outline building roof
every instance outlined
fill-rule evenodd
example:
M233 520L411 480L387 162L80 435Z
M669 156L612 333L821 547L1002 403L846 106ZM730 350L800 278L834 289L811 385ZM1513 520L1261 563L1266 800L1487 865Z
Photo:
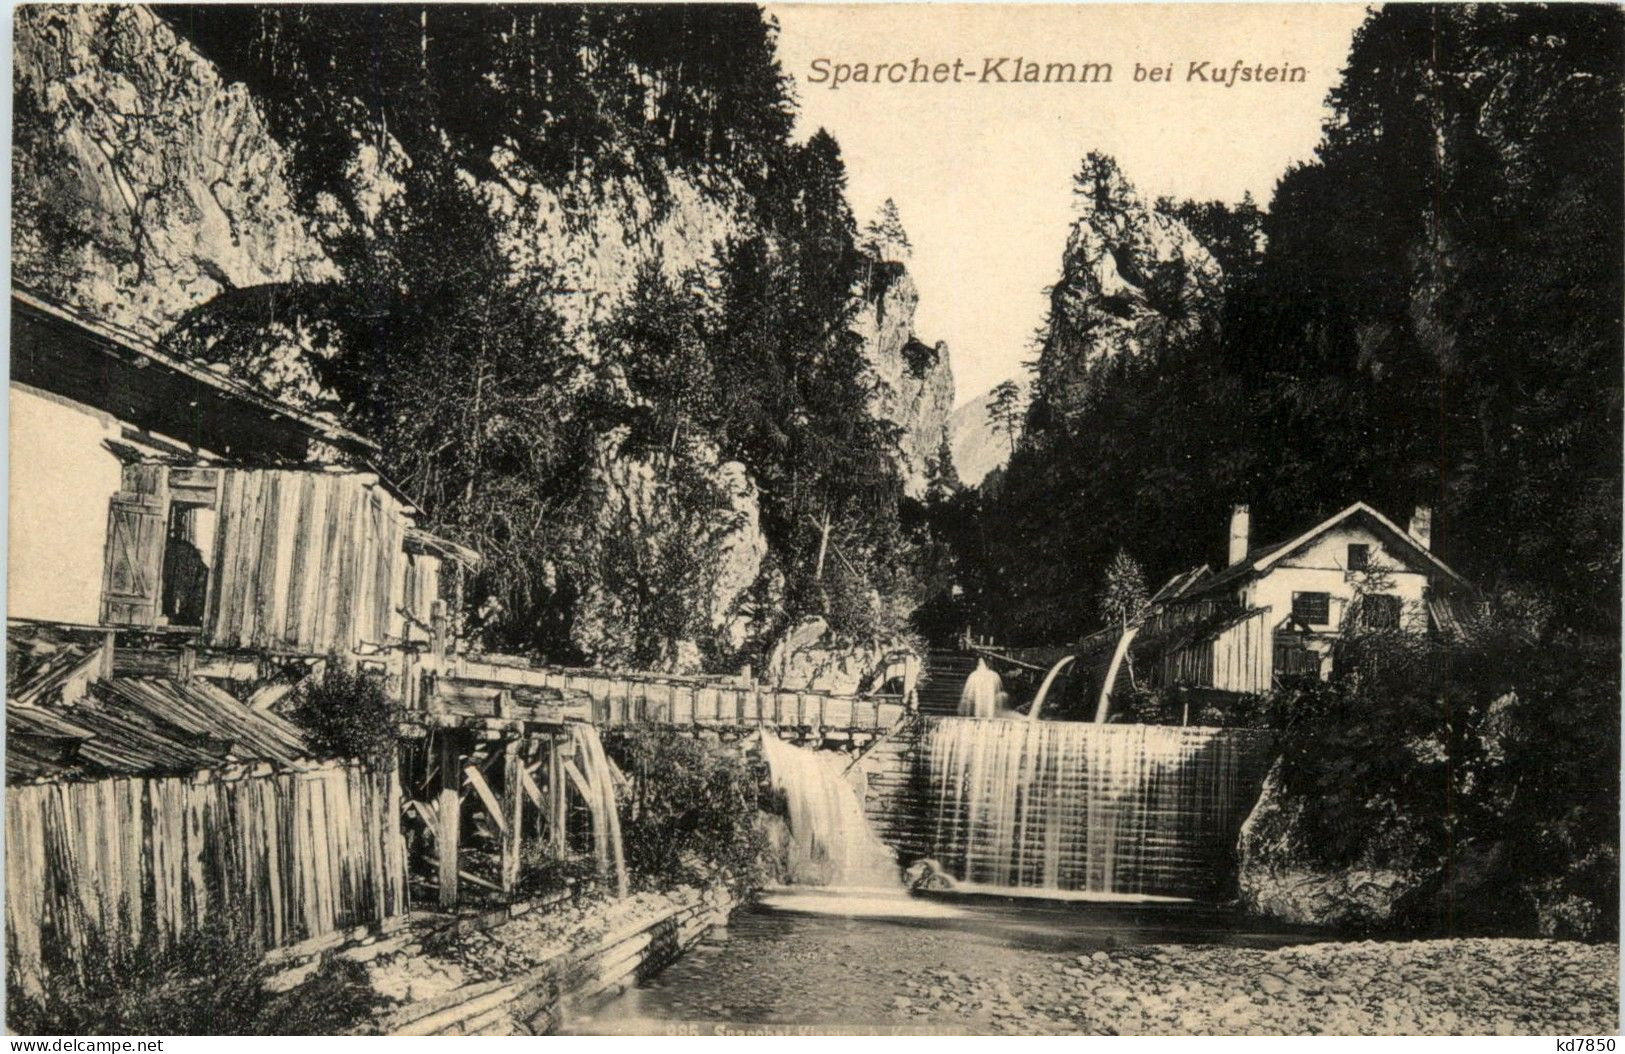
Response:
M186 774L204 769L263 761L301 769L310 758L304 733L274 713L255 710L204 679L120 677L94 684L83 698L69 705L19 705L12 701L6 708L6 770L8 782L43 779L90 779L117 776Z
M1471 585L1433 553L1387 517L1364 502L1356 502L1322 521L1301 534L1286 541L1251 548L1243 559L1174 595L1191 596L1222 590L1254 576L1263 574L1278 563L1332 529L1353 519L1361 519L1390 537L1417 560L1433 569L1440 577L1456 586L1470 590Z
M1168 602L1193 590L1211 572L1208 564L1202 564L1192 569L1174 576L1149 598L1148 603L1152 605Z
M110 415L214 453L235 458L301 461L311 458L311 443L322 443L365 464L377 455L378 447L372 440L320 416L272 398L250 385L196 361L164 351L143 336L105 324L23 288L12 287L12 379L102 410Z

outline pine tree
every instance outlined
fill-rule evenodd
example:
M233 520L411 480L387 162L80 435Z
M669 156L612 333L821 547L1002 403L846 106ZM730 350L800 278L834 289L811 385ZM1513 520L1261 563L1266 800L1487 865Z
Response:
M866 227L860 247L865 254L878 261L899 263L907 261L912 252L912 245L902 224L899 211L893 199L887 197L875 217Z
M1149 598L1143 572L1139 564L1120 548L1106 569L1104 586L1099 601L1102 614L1109 621L1125 631L1143 617Z
M1013 455L1016 449L1017 441L1022 431L1026 411L1022 386L1014 380L1006 380L994 388L990 394L987 413L989 422L996 434L1004 434L1007 438Z
M939 503L949 500L963 489L953 458L949 438L945 429L940 441L936 454L926 458L926 483L925 498L928 503Z

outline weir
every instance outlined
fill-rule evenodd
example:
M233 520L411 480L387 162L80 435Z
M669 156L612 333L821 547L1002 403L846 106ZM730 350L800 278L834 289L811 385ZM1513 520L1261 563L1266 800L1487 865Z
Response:
M1258 793L1268 740L1263 732L1229 729L955 718L940 720L925 732L916 764L924 780L925 823L932 829L931 855L960 880L983 885L1100 894L1139 894L1210 899L1221 894L1231 874L1236 833Z

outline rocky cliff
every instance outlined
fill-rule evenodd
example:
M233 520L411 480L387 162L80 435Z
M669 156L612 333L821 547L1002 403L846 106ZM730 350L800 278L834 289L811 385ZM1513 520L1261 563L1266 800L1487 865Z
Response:
M1403 847L1391 845L1382 837L1374 838L1366 859L1351 867L1331 868L1313 861L1298 824L1303 805L1283 792L1279 772L1272 770L1266 779L1257 803L1240 830L1238 841L1238 898L1243 908L1255 916L1293 924L1353 929L1390 927L1404 904L1430 877L1425 870L1391 863L1404 857Z
M943 342L928 343L915 335L913 323L920 294L907 268L909 253L906 244L896 239L872 240L866 248L872 255L867 290L860 303L853 327L863 340L866 357L879 384L870 406L876 416L900 428L900 466L907 493L918 498L925 490L928 460L935 457L948 434L948 423L956 394L948 350Z
M1007 465L1011 451L1008 439L994 431L988 416L993 394L989 391L957 408L949 418L948 426L953 461L960 480L966 486L978 486L990 472Z
M1088 369L1101 360L1120 355L1150 355L1213 318L1222 304L1223 274L1214 258L1182 221L1143 200L1110 158L1091 152L1075 181L1075 217L1062 261L1061 276L1051 291L1049 332L1039 359L1039 390L1049 407L1061 410L1079 405Z
M245 87L223 83L215 69L144 7L50 5L18 8L15 18L15 83L13 279L107 322L156 338L185 311L229 288L323 276L331 269L293 206L282 176L282 150L269 136Z

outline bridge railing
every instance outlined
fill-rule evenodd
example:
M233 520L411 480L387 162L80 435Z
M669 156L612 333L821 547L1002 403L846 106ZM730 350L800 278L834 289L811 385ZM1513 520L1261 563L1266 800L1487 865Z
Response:
M896 724L906 712L902 694L851 694L781 689L732 677L662 674L649 672L531 666L506 657L457 657L450 659L441 677L447 691L460 684L505 685L520 694L526 689L555 690L564 700L588 699L585 716L601 727L642 725L746 728L766 726L809 731L879 732Z

